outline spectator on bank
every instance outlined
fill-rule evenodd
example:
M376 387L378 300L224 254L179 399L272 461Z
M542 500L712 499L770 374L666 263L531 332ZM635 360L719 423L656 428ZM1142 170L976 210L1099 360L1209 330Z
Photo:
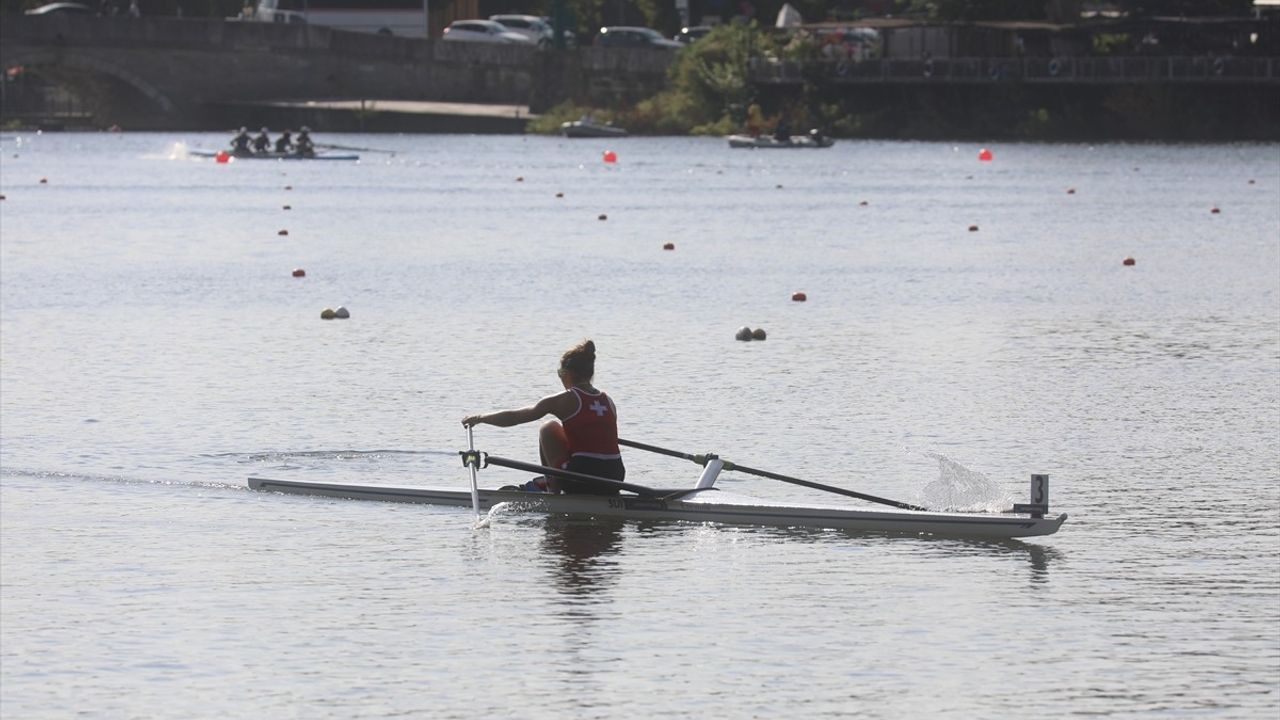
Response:
M140 9L138 5L138 0L130 0L130 4L128 10L128 16L131 18L137 18L141 17L141 13Z

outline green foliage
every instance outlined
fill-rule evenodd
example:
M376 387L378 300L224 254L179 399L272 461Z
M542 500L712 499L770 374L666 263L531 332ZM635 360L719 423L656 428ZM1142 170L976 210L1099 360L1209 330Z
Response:
M721 134L734 127L744 114L753 91L748 81L748 68L753 59L759 62L777 55L773 40L754 24L734 24L718 26L705 37L680 50L668 73L668 88L654 97L640 103L621 122L637 132L670 133Z

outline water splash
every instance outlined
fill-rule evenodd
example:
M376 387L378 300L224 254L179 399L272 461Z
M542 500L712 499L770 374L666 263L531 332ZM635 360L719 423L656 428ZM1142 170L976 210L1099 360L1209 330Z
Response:
M922 504L928 507L943 510L967 512L1001 512L1010 509L1014 502L1013 497L983 473L968 468L941 453L923 452L925 456L937 461L939 470L938 479L926 485L921 492Z
M185 160L189 158L188 148L185 142L180 141L171 144L166 153L165 158L172 160Z

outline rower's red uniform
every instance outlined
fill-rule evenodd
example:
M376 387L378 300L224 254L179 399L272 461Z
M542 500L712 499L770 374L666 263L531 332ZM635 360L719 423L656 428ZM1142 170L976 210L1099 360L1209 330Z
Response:
M563 426L568 442L568 451L570 459L576 456L607 460L621 459L618 437L616 409L611 399L602 391L593 394L575 386L570 388L579 401L578 411L563 420Z

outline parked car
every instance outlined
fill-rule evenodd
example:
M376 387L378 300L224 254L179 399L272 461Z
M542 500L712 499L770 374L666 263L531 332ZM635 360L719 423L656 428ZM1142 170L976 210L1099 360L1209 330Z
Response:
M548 46L554 42L554 29L539 16L512 14L490 15L489 20L497 22L504 26L508 31L519 33L528 37L541 47Z
M537 44L529 36L508 30L505 26L495 21L474 19L453 21L444 31L442 40L481 42L530 45Z
M687 27L682 28L680 32L673 37L673 40L683 44L690 44L710 33L713 26L703 25Z
M79 14L93 14L97 11L87 5L73 2L56 2L47 4L25 11L25 15Z
M653 48L681 48L683 44L665 38L655 30L643 27L615 26L611 27L602 27L596 39L596 45L610 47Z

